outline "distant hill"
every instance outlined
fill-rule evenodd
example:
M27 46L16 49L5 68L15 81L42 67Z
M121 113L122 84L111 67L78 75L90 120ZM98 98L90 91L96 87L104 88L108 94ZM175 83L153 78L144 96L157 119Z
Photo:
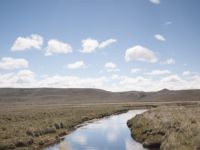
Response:
M142 101L149 102L154 102L183 101L200 101L200 90L175 90L177 91L169 90L165 89L157 92L146 92L138 91L116 92L111 92L103 90L98 89L80 88L70 88L66 89L54 88L0 88L0 103L26 103L31 104L29 103L36 104L34 103L41 104L51 104L60 103L58 104L67 103L78 103L82 104L87 103L101 103L124 102L144 102Z

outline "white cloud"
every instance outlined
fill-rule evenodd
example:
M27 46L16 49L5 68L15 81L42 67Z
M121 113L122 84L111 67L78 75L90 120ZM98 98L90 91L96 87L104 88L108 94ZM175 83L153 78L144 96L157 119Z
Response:
M137 73L143 71L139 68L132 68L131 71L131 73L134 73L132 74Z
M37 81L38 82L35 78L35 74L32 71L28 70L21 70L16 73L13 72L4 74L0 74L0 87L37 87L38 85Z
M127 62L133 60L145 61L148 62L153 63L157 62L158 59L157 58L153 51L150 50L142 46L138 45L136 46L135 46L126 50L125 57L125 59Z
M171 75L159 78L152 78L148 76L144 77L142 76L132 77L121 75L106 76L94 77L87 78L75 76L64 76L58 75L48 76L50 75L42 76L42 75L37 78L33 72L26 70L22 70L16 73L14 72L3 74L0 73L0 87L34 87L69 88L98 88L107 90L112 91L128 91L132 90L137 91L156 91L161 89L166 88L174 90L183 89L200 89L200 75L196 74L195 76L191 75L187 76L187 78L182 78L177 75Z
M150 0L150 2L152 2L154 4L160 4L160 0Z
M32 71L28 70L21 70L17 73L19 76L28 77L32 77L33 78L34 77L34 73Z
M26 59L18 58L17 59L9 57L3 57L0 61L0 69L10 70L13 69L27 68L29 64L27 60Z
M183 80L177 75L169 75L171 76L166 77L161 80L163 82L178 82Z
M22 51L27 50L33 48L37 49L41 49L41 48L43 44L43 39L40 35L36 34L33 34L28 37L18 37L15 41L12 47L11 46L11 51Z
M121 77L117 74L115 74L111 76L112 81L113 80L116 80L120 78Z
M187 76L192 74L192 72L190 71L185 71L181 74L184 76Z
M20 70L17 74L18 79L18 83L19 81L26 82L31 82L35 81L35 73L29 70Z
M45 56L49 56L55 54L59 54L63 53L64 54L71 53L73 51L71 46L67 43L62 42L56 39L52 39L48 41L48 47L47 45Z
M84 68L86 67L85 63L82 61L78 61L71 64L69 64L68 63L67 68L71 69L75 69Z
M171 65L176 63L176 61L172 58L170 58L162 62L160 63L162 64Z
M93 39L87 38L89 39L82 40L82 48L81 52L84 53L90 53L95 52L99 45L98 41Z
M118 41L115 39L107 39L109 40L104 41L99 44L99 48L104 48Z
M120 70L118 69L116 64L112 62L108 62L103 66L106 68L107 72L115 72Z
M101 43L94 39L88 38L89 39L82 40L82 50L81 48L80 52L85 53L90 53L95 52L98 48L101 49L106 47L118 41L115 39L109 39L101 42Z
M155 33L154 38L158 40L158 41L165 42L166 40L164 36L160 34L156 34Z
M163 75L170 74L172 72L168 70L153 70L150 72L144 74L149 75Z
M46 77L42 80L39 81L38 84L39 87L50 87L67 88L103 88L103 85L106 80L106 78L105 77L91 78L81 78L77 76L67 76L53 75L55 76L50 76Z

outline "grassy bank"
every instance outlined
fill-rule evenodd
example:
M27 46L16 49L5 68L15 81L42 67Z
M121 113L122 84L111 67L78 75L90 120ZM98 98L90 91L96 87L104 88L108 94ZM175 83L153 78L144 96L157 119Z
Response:
M128 121L128 125L131 129L132 136L138 141L142 143L146 147L154 149L167 150L200 150L200 105L194 105L196 106L185 107L181 106L159 107L146 112L140 115L138 115L132 119Z
M113 114L123 112L136 107L136 106L128 104L130 105L89 105L84 106L72 105L74 106L66 105L44 105L40 106L28 105L17 105L1 106L0 113L0 150L11 149L40 149L47 146L51 144L59 141L61 136L65 135L74 129L76 125L83 123L85 121L90 120L95 118L99 118Z

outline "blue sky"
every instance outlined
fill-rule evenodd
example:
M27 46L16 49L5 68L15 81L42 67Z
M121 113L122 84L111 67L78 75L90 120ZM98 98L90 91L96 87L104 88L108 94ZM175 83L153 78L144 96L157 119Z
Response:
M173 89L200 88L200 71L198 66L200 53L200 31L198 27L200 26L200 1L196 0L85 0L84 2L81 0L20 0L1 0L0 5L0 79L1 87L84 87L101 88L114 91L125 90L143 90L147 91L158 90L165 88Z

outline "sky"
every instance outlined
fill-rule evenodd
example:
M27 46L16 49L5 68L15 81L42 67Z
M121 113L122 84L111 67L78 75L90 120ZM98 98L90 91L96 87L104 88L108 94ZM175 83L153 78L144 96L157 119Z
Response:
M200 47L200 12L199 8L200 4L200 0L83 0L5 0L0 0L0 87L13 87L28 88L45 87L68 88L98 88L113 91L128 91L132 90L141 91L156 91L166 88L174 90L185 89L200 89L200 69L199 65Z

